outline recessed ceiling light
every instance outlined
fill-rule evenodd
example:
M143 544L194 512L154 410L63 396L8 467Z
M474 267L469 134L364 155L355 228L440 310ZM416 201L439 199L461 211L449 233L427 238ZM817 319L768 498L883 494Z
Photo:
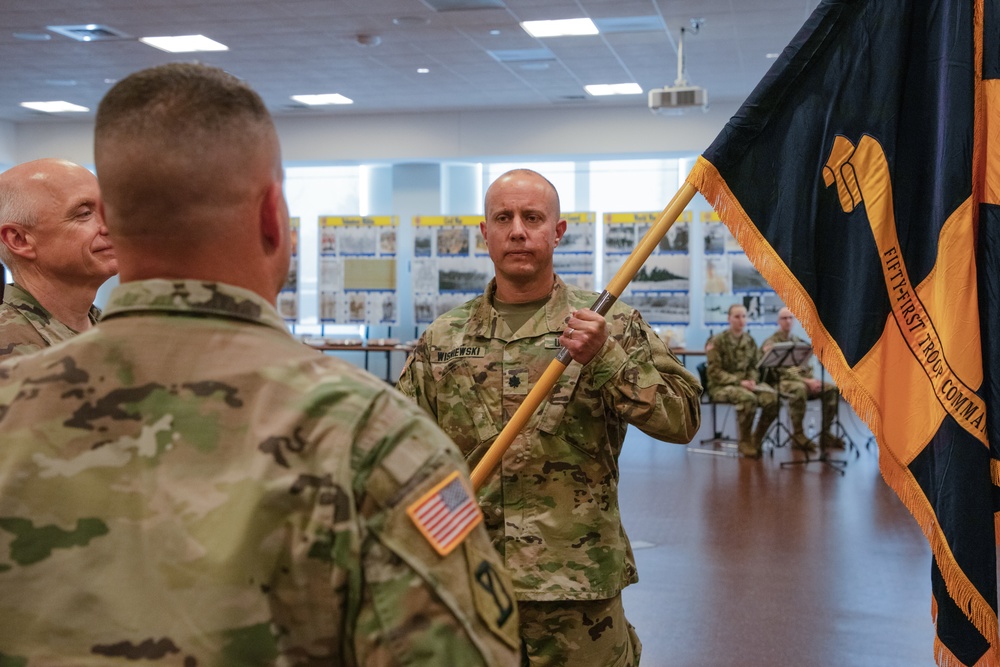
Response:
M644 90L636 83L622 83L618 84L594 84L585 86L585 91L592 96L594 96L641 94Z
M780 53L774 52L770 53L767 53L765 57L768 59L777 59L780 55Z
M54 86L58 86L69 87L76 86L78 82L72 79L46 79L44 83Z
M501 30L497 29L490 29L489 34L493 36L497 36L501 34Z
M353 100L340 94L312 94L310 95L292 95L291 99L310 106L319 105L348 104L353 104Z
M48 113L73 112L84 112L89 111L89 108L64 101L41 101L37 102L21 102L20 106L31 109Z
M417 69L417 73L422 74L426 74L430 72L429 68L426 68L422 67Z
M548 37L591 35L599 34L599 30L590 18L578 18L576 19L524 21L519 25L530 35L537 38Z
M131 39L131 36L121 31L106 25L97 24L89 23L91 24L68 25L60 25L46 26L48 30L75 40L85 42Z
M139 41L155 48L172 53L179 53L203 51L228 51L229 47L200 34L198 35L142 37Z

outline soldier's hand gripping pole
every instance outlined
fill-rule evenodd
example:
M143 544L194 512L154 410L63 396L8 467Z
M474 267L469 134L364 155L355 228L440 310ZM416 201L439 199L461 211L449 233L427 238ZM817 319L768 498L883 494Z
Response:
M561 349L471 473L471 479L476 492L480 489L529 419L549 393L572 359L565 347ZM601 315L605 315L691 200L697 190L686 182L673 198L633 251L596 301L591 310Z

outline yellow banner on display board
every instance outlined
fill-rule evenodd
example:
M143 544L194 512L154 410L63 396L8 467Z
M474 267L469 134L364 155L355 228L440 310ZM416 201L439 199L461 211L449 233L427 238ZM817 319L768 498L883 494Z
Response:
M624 224L647 223L656 223L663 211L649 211L647 212L624 212L604 213L603 220L605 224ZM681 213L676 222L691 222L693 218L693 214L690 210L686 210Z
M319 220L322 227L338 226L384 227L389 226L398 226L398 216L321 216Z

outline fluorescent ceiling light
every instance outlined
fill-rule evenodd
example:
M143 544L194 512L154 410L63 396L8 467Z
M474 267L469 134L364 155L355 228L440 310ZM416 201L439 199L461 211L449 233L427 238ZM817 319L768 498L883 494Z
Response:
M594 96L641 94L644 90L636 83L622 83L618 84L594 84L585 86L585 91L592 96Z
M36 102L21 102L20 106L31 109L48 113L71 112L86 112L90 110L89 108L64 101L40 101Z
M305 105L320 105L343 104L353 104L353 100L340 94L313 94L311 95L294 95L290 98Z
M183 36L172 36L142 37L139 41L155 48L172 53L178 53L202 51L228 51L229 47L202 35L185 35Z
M520 23L521 27L530 35L537 38L546 37L573 36L580 35L592 35L599 34L599 30L590 18L579 18L577 19L551 20L525 21Z

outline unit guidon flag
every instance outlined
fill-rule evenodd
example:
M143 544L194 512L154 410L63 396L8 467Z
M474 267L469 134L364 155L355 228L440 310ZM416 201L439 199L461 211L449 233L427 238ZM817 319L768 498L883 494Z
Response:
M724 130L699 160L688 179L716 209L759 270L802 321L824 366L879 441L881 474L918 521L932 548L932 610L936 619L935 657L940 665L999 665L995 525L1000 467L996 440L1000 375L1000 161L1000 0L824 0Z

